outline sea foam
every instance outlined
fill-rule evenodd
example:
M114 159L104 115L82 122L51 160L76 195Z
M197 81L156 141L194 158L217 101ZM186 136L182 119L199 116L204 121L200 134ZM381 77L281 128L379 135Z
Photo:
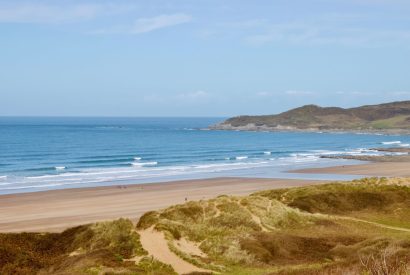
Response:
M382 142L382 144L387 145L397 144L401 144L401 141L385 141L387 142Z
M145 166L155 166L159 163L155 161L151 161L153 162L136 162L132 163L132 166L138 166L142 167Z
M249 159L248 158L248 156L238 156L234 159L239 160Z

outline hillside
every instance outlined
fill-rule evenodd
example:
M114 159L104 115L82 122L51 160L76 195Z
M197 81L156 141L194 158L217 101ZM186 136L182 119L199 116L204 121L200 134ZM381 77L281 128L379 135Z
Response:
M372 178L345 183L337 183L264 191L242 197L222 196L209 200L193 201L161 210L149 212L142 216L137 225L126 219L74 227L61 233L36 234L32 233L0 234L0 274L185 274L398 274L408 274L410 259L410 179L398 179ZM376 272L385 269L383 273Z
M402 101L382 104L378 105L370 105L347 109L336 107L322 107L314 105L308 105L294 109L275 115L251 116L241 116L231 118L219 124L210 127L211 129L222 130L265 130L278 131L289 130L312 131L363 131L410 132L410 101Z

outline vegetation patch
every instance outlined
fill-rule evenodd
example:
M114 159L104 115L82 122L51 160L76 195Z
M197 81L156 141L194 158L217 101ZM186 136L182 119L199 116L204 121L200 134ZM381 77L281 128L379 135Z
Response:
M288 189L284 189L265 191L260 192L254 195L263 196L272 199L276 199L293 208L297 208L304 211L312 213L341 214L348 214L356 211L371 210L378 212L388 210L394 205L403 204L404 207L410 207L410 188L407 186L388 184L384 184L375 177L370 179L365 179L351 183L334 183L322 185L317 185Z
M143 249L139 240L139 235L134 231L134 227L131 221L124 219L120 219L115 221L99 223L71 228L61 233L31 233L9 234L0 234L0 274L34 274L40 271L44 274L56 274L70 271L76 274L89 274L92 270L96 270L102 267L122 268L133 271L135 263L122 261L137 255L145 255L146 251ZM81 253L72 253L79 251Z

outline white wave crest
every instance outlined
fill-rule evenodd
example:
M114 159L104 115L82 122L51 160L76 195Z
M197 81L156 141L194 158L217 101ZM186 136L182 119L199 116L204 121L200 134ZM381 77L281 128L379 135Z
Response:
M401 141L385 141L387 142L382 142L382 144L387 145L397 144L401 144Z
M404 144L399 144L399 146L404 147L409 147L410 145L409 143L402 143Z
M141 167L146 166L155 166L159 163L155 161L152 162L146 162L142 163L140 162L132 163L133 166L137 166Z
M238 156L234 159L239 160L249 159L248 158L248 156Z
M262 152L266 155L271 155L271 152L270 151L269 151Z
M57 166L56 165L55 170L63 170L67 168L64 166Z
M134 160L138 161L142 159L141 157L134 157Z

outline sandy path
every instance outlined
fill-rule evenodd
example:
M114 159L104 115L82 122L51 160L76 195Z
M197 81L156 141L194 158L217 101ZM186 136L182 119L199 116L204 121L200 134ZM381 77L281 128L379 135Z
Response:
M216 178L212 179L191 180L162 183L131 185L120 187L116 186L59 190L33 193L6 195L0 195L0 232L43 231L50 231L57 232L72 226L100 221L117 219L121 217L129 218L135 221L144 213L151 210L156 210L185 202L185 198L192 200L209 199L223 194L230 195L246 195L261 190L309 185L324 182L319 181L274 179L228 178Z
M178 256L173 253L168 247L168 243L163 233L155 230L151 226L151 228L145 230L139 231L141 244L148 253L156 259L164 263L171 265L178 274L187 274L193 272L209 272L208 270L202 269L191 264L183 260Z
M207 256L204 252L203 253L199 247L199 245L184 238L182 238L174 242L176 248L185 253L191 255L202 257L206 257Z

